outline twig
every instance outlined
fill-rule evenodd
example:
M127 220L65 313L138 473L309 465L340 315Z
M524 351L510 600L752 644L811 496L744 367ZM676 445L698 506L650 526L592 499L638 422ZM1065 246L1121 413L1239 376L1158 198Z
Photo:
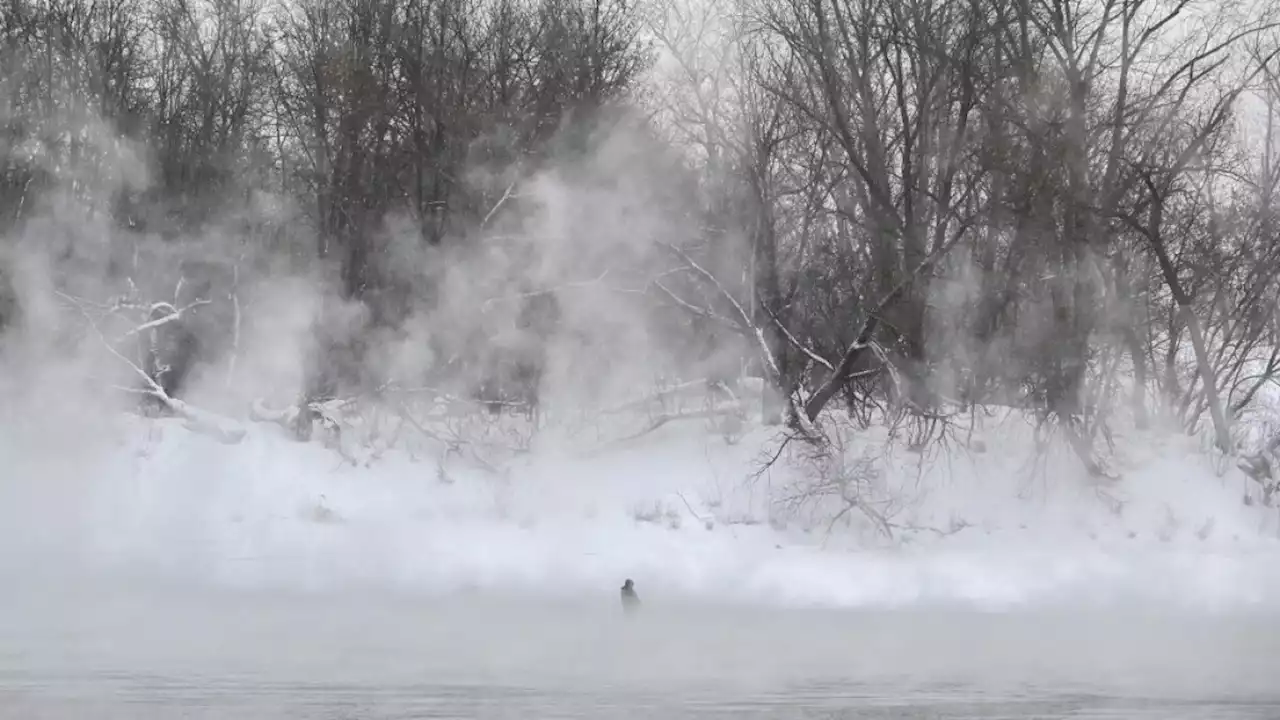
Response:
M796 436L792 433L787 433L784 438L779 444L778 448L767 461L763 463L761 467L750 476L750 480L757 480L775 464L785 450L787 446Z

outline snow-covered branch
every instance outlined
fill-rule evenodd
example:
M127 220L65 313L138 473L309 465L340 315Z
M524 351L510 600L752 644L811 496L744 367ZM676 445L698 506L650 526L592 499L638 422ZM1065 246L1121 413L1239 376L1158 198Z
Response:
M207 435L224 443L231 444L240 442L245 434L245 429L238 423L233 420L199 408L171 396L149 375L133 361L121 353L106 337L83 305L76 299L64 293L59 292L60 297L72 303L81 313L94 333L107 351L130 369L145 384L142 392L160 401L172 411L186 420L189 429Z
M665 296L678 306L693 315L718 322L738 330L738 324L727 318L708 309L697 306L682 298L659 281L655 281L651 284L662 292Z
M513 180L508 186L503 195L488 212L485 216L480 225L481 228L487 227L491 220L499 210L511 197L517 181Z
M864 353L872 349L872 341L882 321L881 316L885 309L899 298L921 277L930 271L964 236L957 231L946 243L937 248L921 262L888 293L881 299L868 315L855 341L849 345L835 369L805 404L804 411L810 421L814 421L826 405L848 380L852 370Z
M761 306L770 317L779 331L788 342L812 361L833 372L835 368L831 362L806 345L799 341L790 331L777 315L762 303Z
M781 372L773 352L769 346L762 328L753 321L750 314L726 287L711 273L681 249L667 242L659 243L688 265L689 269L701 278L725 300L733 310L736 324L742 333L754 340L759 354L775 384L781 384Z
M210 304L208 299L200 299L180 308L166 302L159 302L152 305L150 315L155 316L158 311L163 311L165 314L143 323L125 333L120 339L127 339L181 320L185 314L197 307Z

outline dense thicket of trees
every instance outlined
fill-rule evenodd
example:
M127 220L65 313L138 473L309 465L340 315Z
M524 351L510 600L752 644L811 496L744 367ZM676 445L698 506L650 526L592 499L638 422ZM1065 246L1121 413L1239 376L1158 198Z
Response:
M425 246L477 244L489 214L518 179L576 143L572 132L627 95L649 62L634 14L616 0L317 0L270 4L253 0L16 0L0 6L0 118L5 123L0 148L0 220L6 233L57 204L96 209L124 234L107 242L112 260L101 269L115 282L151 283L139 291L145 301L170 300L175 278L199 278L220 301L237 271L315 265L330 274L342 296L365 305L368 327L395 327L430 288L417 287L389 260L387 223L394 215ZM324 338L312 393L332 392L334 383L359 384L363 338L359 332ZM257 207L265 197L289 206L272 213ZM228 312L227 303L210 303L205 313ZM164 258L138 258L138 247ZM92 254L80 246L67 256ZM336 324L321 317L318 329Z
M1275 36L1269 9L1247 16L1195 0L790 0L741 4L728 49L704 39L727 26L672 6L664 11L657 36L681 59L674 72L691 89L677 96L672 120L733 182L720 185L744 209L728 219L754 248L756 324L767 338L781 388L809 387L800 410L811 419L842 390L853 408L880 394L923 413L951 403L1009 403L1061 420L1085 446L1122 402L1116 387L1125 378L1126 407L1143 423L1156 401L1192 428L1209 418L1221 447L1230 446L1230 425L1276 374L1277 308L1275 208ZM721 81L724 63L733 66L732 81Z
M140 263L171 264L138 294L170 300L173 271L201 290L175 310L284 263L327 271L341 295L367 310L359 330L323 338L311 394L378 385L360 374L371 332L399 328L415 308L442 302L443 286L399 271L397 241L480 254L510 228L495 228L494 209L520 203L519 185L539 168L589 153L601 127L647 116L644 136L682 162L655 161L643 172L675 192L653 192L654 214L681 218L683 230L652 243L670 265L647 281L646 295L690 338L732 338L770 389L767 414L806 429L835 398L862 416L869 402L924 414L946 405L996 402L1029 407L1062 422L1085 447L1119 408L1143 421L1158 404L1192 428L1207 419L1227 448L1232 424L1280 370L1277 316L1277 78L1270 10L1242 15L1209 0L724 0L693 3L619 0L7 0L0 8L0 223L12 238L52 207L96 213L103 223L102 267L108 276L146 286ZM520 287L522 350L473 379L492 406L531 400L540 375L540 351L560 312L546 288ZM441 368L463 365L480 336L435 355ZM136 236L160 237L159 259L138 258ZM718 380L735 372L720 356L702 367Z

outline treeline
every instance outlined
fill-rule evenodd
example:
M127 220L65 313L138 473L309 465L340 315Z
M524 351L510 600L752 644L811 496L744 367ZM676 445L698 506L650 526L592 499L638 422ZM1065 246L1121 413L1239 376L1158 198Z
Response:
M440 287L420 287L396 273L384 228L390 215L407 219L416 243L484 248L492 214L541 165L590 151L589 136L610 118L647 116L647 132L685 159L663 182L692 191L663 194L653 213L683 218L685 230L653 244L670 265L644 291L681 318L687 338L738 337L752 366L776 391L769 414L803 428L837 397L862 418L878 403L926 415L945 405L998 402L1036 409L1091 439L1120 408L1143 420L1158 406L1195 428L1207 415L1225 448L1232 424L1280 371L1277 302L1276 36L1270 7L1243 14L1209 0L715 0L693 5L622 0L305 0L269 5L253 0L7 0L0 10L3 132L0 219L10 229L21 226L40 197L95 206L128 232L192 239L216 222L248 258L325 264L345 297L367 307L370 327L396 328L417 303L439 302ZM479 379L490 402L533 402L541 360L535 351ZM360 360L359 341L345 341L316 372L312 395L327 391ZM553 297L519 289L537 301L520 310L522 327L545 340L558 318ZM290 214L246 213L256 189L293 200ZM120 162L122 141L144 149L145 169ZM228 232L228 208L244 219ZM128 275L130 259L110 265Z
M1259 7L1247 13L1193 0L785 0L749 6L735 24L730 49L714 52L685 28L712 20L671 7L658 35L685 60L677 72L693 90L681 96L673 121L722 168L725 221L753 247L758 328L769 334L779 387L802 391L800 411L811 419L840 392L856 412L877 396L926 414L944 406L997 402L1039 410L1091 439L1119 409L1145 422L1156 403L1192 428L1211 418L1220 446L1230 446L1230 426L1277 376L1277 352L1276 99L1275 8ZM727 60L736 70L727 78L715 69Z
M518 179L533 173L545 160L574 152L584 128L631 93L650 60L638 20L623 0L311 0L271 3L254 0L14 0L0 5L0 154L0 232L12 231L56 204L95 209L123 234L108 241L106 273L116 284L154 282L140 292L149 300L170 300L178 276L187 282L178 309L218 286L221 301L232 282L231 262L246 259L240 275L320 265L343 297L367 307L369 328L394 328L431 289L418 287L386 256L388 216L400 217L423 246L467 245ZM360 385L364 338L321 338L312 396ZM221 331L204 338L207 354L225 350L231 335L228 303L201 308L203 315L222 312ZM137 258L139 235L163 241L146 244L152 267ZM79 246L65 255L93 255L95 250ZM321 318L316 322L320 336L334 322Z

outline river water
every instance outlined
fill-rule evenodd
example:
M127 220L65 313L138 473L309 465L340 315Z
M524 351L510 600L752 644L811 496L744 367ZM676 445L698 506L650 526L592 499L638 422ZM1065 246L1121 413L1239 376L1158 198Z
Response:
M1280 616L1264 612L1198 613L1129 608L1024 610L997 612L935 608L845 611L713 607L649 602L639 617L623 618L611 593L575 602L480 596L428 598L375 593L321 594L73 585L37 588L10 585L0 600L0 718L324 718L899 718L916 720L1021 718L1280 719Z

